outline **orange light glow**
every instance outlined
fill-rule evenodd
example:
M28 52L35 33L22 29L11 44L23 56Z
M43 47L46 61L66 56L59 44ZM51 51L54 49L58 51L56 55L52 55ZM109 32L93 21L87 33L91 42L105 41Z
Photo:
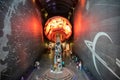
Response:
M38 35L39 33L39 29L40 31L39 27L40 25L37 19L35 18L33 18L32 23L33 27L33 31L34 35Z
M83 9L85 6L86 0L80 0L81 6Z
M27 27L24 27L24 29L28 32L30 33L27 35L31 35L35 38L39 38L39 40L43 41L41 42L45 41L43 39L43 29L41 17L36 16L38 15L35 15L31 16L27 18L24 19L24 22Z
M42 39L41 37L40 36L44 35L43 34L42 30L43 32L42 27L41 19L40 19L35 16L33 16L30 18L31 19L26 22L29 24L28 30L31 32L31 36L32 34L35 38L39 37L41 38ZM44 40L42 40L42 41L43 41Z
M56 17L53 17L49 19L48 20L45 25L44 32L45 30L45 35L46 35L48 39L55 42L56 38L55 40L57 34L61 35L60 36L61 41L63 41L67 39L71 36L72 32L72 27L70 23L67 19L64 18L59 16L54 16Z
M75 33L74 37L76 38L80 35L82 34L82 13L81 12L77 10L75 15L74 18L74 33Z
M75 10L74 17L74 41L81 40L79 39L83 36L87 33L88 33L89 27L89 21L90 21L89 17L85 18L84 19L85 14L84 13L84 9L86 4L86 0L78 0L80 1L78 5Z
M31 0L33 1L34 4L35 2L35 0Z

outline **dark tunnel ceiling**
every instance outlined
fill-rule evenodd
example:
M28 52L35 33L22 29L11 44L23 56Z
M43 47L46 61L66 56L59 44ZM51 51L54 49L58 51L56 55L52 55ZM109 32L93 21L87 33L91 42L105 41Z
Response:
M37 3L38 7L42 13L43 14L47 13L48 14L48 18L54 16L59 16L57 15L62 16L67 18L70 14L70 17L73 12L73 10L76 5L78 1L79 0L36 0L36 5Z
M52 17L57 16L61 16L67 18L70 22L72 26L73 24L73 13L74 9L78 3L78 0L35 0L35 2L40 12L42 17L42 21L43 27L44 27L47 20ZM72 40L72 36L68 39L71 40ZM45 40L49 40L46 38L45 36ZM47 15L48 16L45 15L46 13Z

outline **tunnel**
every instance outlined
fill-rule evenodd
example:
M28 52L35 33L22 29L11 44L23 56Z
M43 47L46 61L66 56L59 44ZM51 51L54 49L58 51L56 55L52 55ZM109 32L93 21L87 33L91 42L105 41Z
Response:
M0 0L0 80L120 80L120 0Z

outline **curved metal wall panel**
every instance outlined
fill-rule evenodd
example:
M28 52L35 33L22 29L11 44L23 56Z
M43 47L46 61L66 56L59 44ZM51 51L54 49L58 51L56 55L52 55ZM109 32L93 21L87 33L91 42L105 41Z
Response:
M74 51L80 56L83 61L84 67L88 68L89 70L96 79L101 80L120 80L120 42L120 5L120 1L118 0L115 1L111 0L88 0L86 10L82 15L80 19L81 19L81 24L80 23L76 24L79 26L75 26L74 31L75 41ZM78 18L76 17L74 18L75 22L77 20L78 22ZM79 29L80 31L78 32L77 33L76 28L81 28ZM79 10L74 13L78 13L81 11L79 8ZM80 26L78 25L82 25Z
M0 71L1 79L4 80L15 80L21 76L21 74L27 70L33 63L33 62L40 53L42 52L43 48L43 39L42 26L40 14L35 7L35 6L32 1L28 0L0 0Z

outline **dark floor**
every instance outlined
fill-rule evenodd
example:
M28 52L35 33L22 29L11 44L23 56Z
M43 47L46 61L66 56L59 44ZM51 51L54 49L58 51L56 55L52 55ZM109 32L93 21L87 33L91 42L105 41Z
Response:
M51 64L53 64L53 52L51 51L49 55L49 52L47 53L42 56L40 62L39 60L40 64L40 69L34 69L33 71L28 78L28 80L38 80L35 78L40 78L43 73L48 69L50 68ZM76 65L73 60L72 62L69 57L68 59L67 55L65 59L64 58L65 62L65 67L74 72L77 78L77 80L90 80L82 69L82 71L79 71L76 67Z

